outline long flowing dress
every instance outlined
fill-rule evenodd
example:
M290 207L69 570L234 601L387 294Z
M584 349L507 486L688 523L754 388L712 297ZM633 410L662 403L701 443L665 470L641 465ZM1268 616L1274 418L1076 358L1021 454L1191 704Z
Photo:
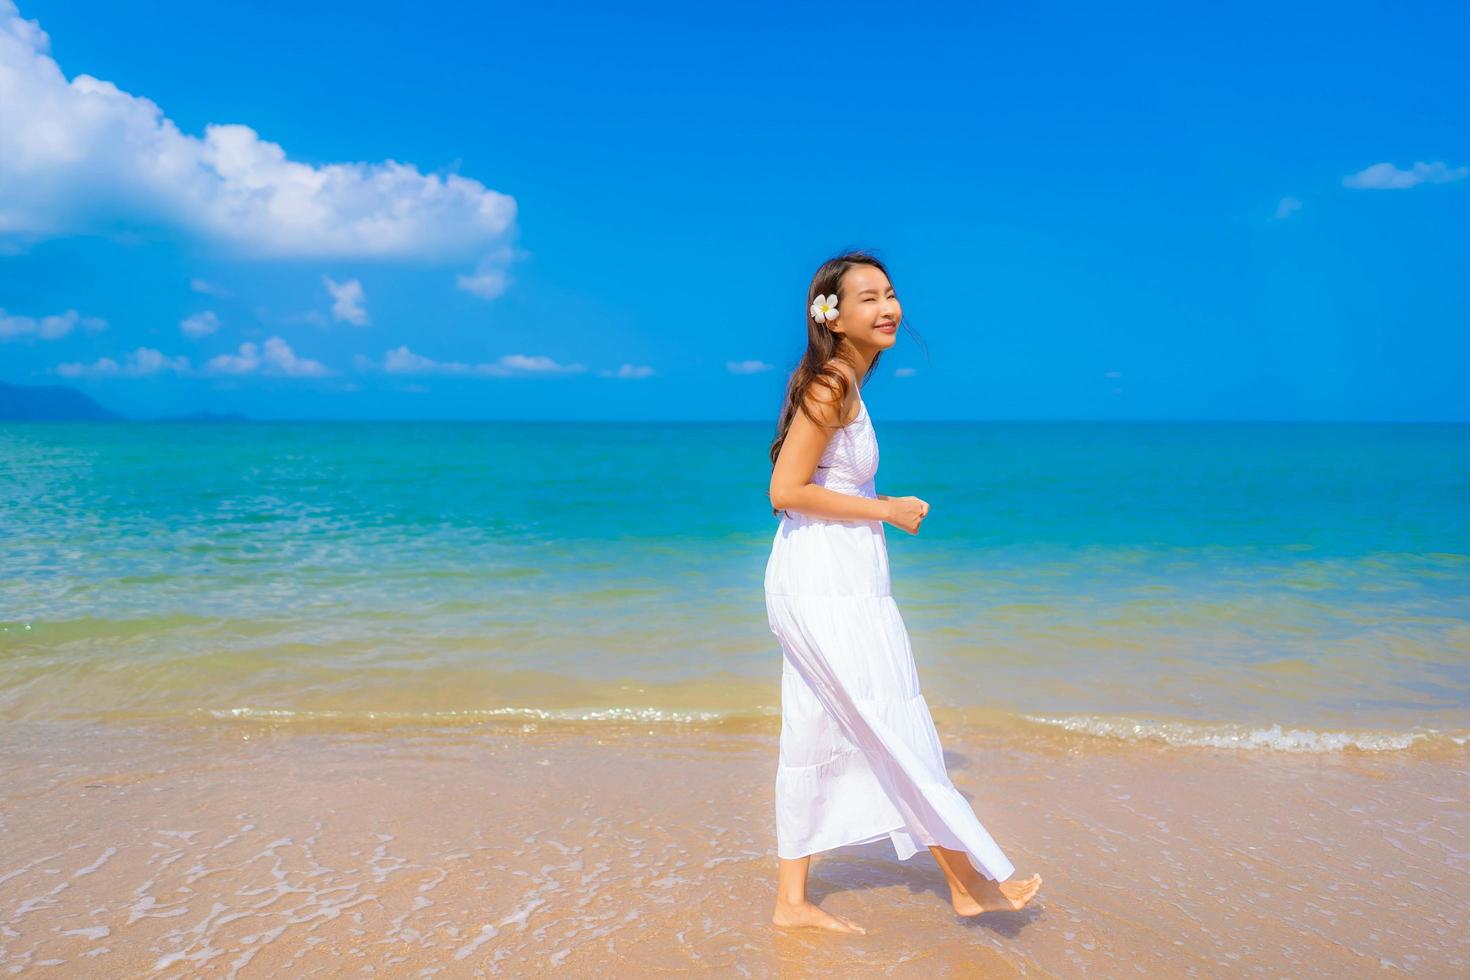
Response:
M1014 868L949 779L935 725L919 684L907 631L891 593L883 521L827 520L785 511L774 538L764 580L769 626L783 648L782 719L775 791L778 856L796 858L842 846L890 838L900 861L933 844L965 852L978 872L997 882L1012 876ZM860 396L858 417L831 436L812 481L830 490L872 498L879 457L877 437Z

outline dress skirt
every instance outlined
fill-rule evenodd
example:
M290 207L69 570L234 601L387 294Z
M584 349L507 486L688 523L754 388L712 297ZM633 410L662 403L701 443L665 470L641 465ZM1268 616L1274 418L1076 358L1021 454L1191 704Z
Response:
M777 530L764 582L768 624L783 649L781 736L775 792L778 856L792 858L889 837L901 861L932 844L965 852L976 870L993 880L1006 880L1015 870L947 775L942 748L929 708L921 692L907 630L889 588L886 542L881 521L830 521L787 512Z

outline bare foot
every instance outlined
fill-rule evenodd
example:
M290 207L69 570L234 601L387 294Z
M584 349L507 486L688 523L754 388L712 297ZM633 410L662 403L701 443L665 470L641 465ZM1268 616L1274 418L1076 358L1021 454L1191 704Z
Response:
M989 911L1016 911L1026 906L1039 890L1042 880L1038 873L1025 880L997 882L977 874L968 884L965 890L952 889L952 903L956 913L962 916L976 916Z
M778 902L772 918L772 924L779 928L815 928L844 933L866 934L866 930L845 917L827 912L809 902L793 905Z

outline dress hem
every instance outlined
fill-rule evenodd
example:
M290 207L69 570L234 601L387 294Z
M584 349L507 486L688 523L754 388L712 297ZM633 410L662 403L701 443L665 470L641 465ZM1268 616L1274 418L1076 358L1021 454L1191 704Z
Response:
M877 842L886 838L892 841L892 835L901 832L907 832L907 824L900 823L899 825L874 834L815 849L802 854L789 857L778 852L778 857L782 860L793 860L825 853L842 848ZM998 878L991 875L985 868L981 867L975 858L968 850L962 848L949 850L958 850L964 854L970 866L986 880L997 882L1008 880L1014 873L1014 868L1003 877ZM918 845L913 853L905 857L899 852L896 842L893 843L895 855L899 861L904 862L927 850L930 845Z
M780 854L778 849L778 857L784 860L792 860L824 853L836 849L870 843L885 839L891 839L893 833L907 831L907 825L901 822L897 825L881 831L838 843L818 847L803 854L788 857ZM907 860L901 856L899 860Z

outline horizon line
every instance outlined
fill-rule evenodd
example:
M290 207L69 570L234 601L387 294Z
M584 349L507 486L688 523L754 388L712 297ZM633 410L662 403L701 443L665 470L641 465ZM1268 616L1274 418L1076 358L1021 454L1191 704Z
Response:
M234 424L245 423L470 423L589 424L771 424L769 419L667 418L539 418L435 417L347 418L325 417L254 417L238 413L239 417L199 418L186 416L126 417L107 419L0 419L0 424L96 424L161 423ZM1415 425L1470 425L1470 419L1339 418L1329 419L1297 418L1098 418L1001 417L987 418L885 419L884 424L1245 424L1290 424L1313 425L1364 424Z

